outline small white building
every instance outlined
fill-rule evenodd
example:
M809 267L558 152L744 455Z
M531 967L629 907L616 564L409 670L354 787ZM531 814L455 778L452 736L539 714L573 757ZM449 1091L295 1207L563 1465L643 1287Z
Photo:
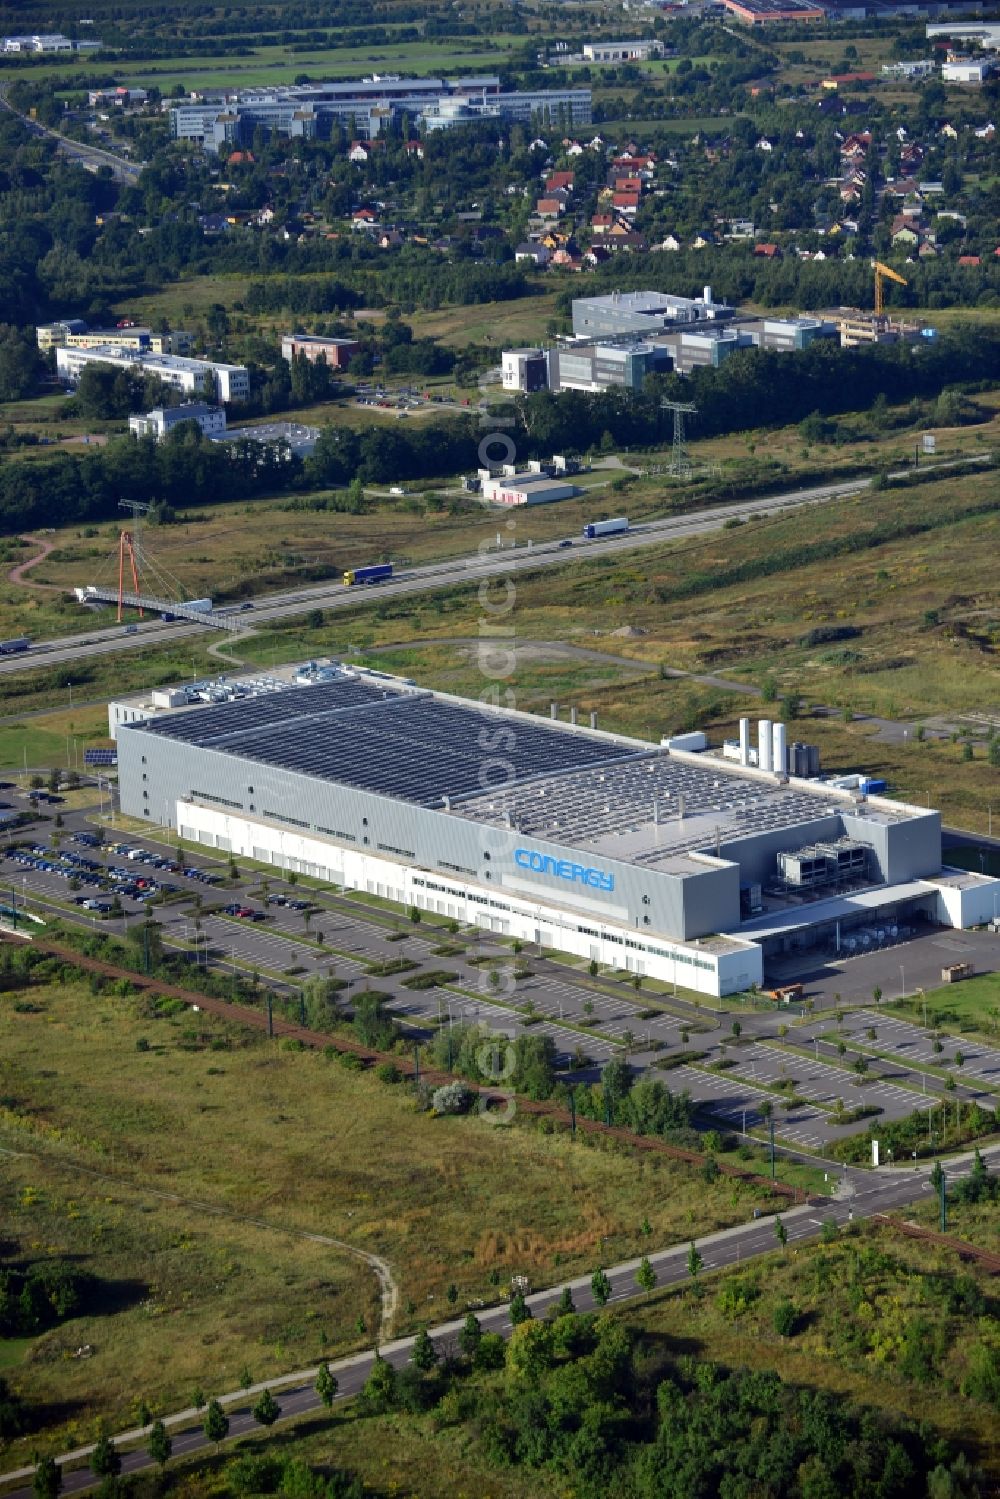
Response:
M503 390L523 392L527 393L548 388L548 362L544 350L536 347L525 347L502 351L501 361Z
M985 60L966 58L955 58L942 64L942 81L946 83L981 85L990 75L990 63Z
M602 41L583 44L582 53L584 61L609 64L632 61L643 61L663 57L665 49L663 43L655 39L621 41Z
M158 441L163 440L175 427L186 421L195 421L207 437L217 437L226 433L226 414L222 407L200 403L186 403L177 407L155 408L148 413L129 417L129 432L136 437L152 436Z
M483 499L488 503L508 507L548 503L575 496L579 491L574 484L563 479L553 479L543 474L531 472L484 478L482 484Z

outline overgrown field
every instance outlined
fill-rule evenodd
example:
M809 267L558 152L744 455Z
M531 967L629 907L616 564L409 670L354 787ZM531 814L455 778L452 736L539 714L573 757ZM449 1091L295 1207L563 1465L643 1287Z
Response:
M286 1484L279 1492L310 1492L291 1487L290 1462L317 1474L354 1473L371 1492L453 1499L476 1491L491 1499L513 1495L626 1493L645 1499L725 1492L720 1481L730 1479L736 1492L895 1499L917 1494L972 1496L994 1483L1000 1468L997 1410L1000 1393L996 1285L976 1268L963 1267L950 1252L897 1236L890 1229L858 1225L793 1252L779 1251L750 1266L694 1281L596 1321L563 1316L548 1327L529 1322L515 1331L502 1372L411 1370L391 1382L380 1405L356 1403L333 1420L313 1418L172 1475L166 1491L180 1499L246 1494L249 1475ZM154 1493L152 1478L140 1490Z
M693 1167L542 1133L527 1123L505 1130L480 1119L436 1118L417 1111L410 1089L351 1072L321 1054L299 1052L167 1004L67 983L0 995L0 1145L19 1154L3 1158L3 1268L63 1256L98 1281L93 1307L28 1341L0 1341L0 1357L12 1386L31 1404L41 1403L46 1445L67 1444L100 1414L120 1428L138 1396L158 1409L185 1406L195 1382L209 1392L238 1386L244 1366L261 1379L368 1340L374 1324L375 1276L335 1247L307 1243L296 1232L320 1233L386 1258L401 1293L397 1331L448 1312L447 1287L455 1285L458 1305L497 1298L513 1273L541 1284L745 1219L766 1196L732 1181L707 1183ZM9 1455L24 1456L38 1441L38 1433L21 1439ZM72 1355L87 1343L93 1352L77 1361Z

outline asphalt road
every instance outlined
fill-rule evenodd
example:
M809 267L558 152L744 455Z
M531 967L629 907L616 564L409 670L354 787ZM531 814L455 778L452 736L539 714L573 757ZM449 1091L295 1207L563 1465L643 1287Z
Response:
M560 566L586 558L622 553L720 530L728 519L770 516L801 506L821 504L868 488L868 480L854 480L724 505L633 527L628 533L587 542L575 536L572 550L558 542L505 549L411 568L372 588L347 588L338 580L263 596L240 620L247 629L315 609L354 609L362 602L462 585L472 581L494 580L497 589L501 578L521 571ZM122 626L96 629L33 644L24 654L0 658L0 675L127 650L139 649L205 633L223 634L213 627L179 620L165 624L158 618L140 622L134 633L125 633ZM484 523L493 535L498 527L513 527L517 520L484 513ZM80 587L92 581L81 576Z
M852 1219L890 1213L932 1192L926 1170L897 1169L870 1173L844 1172L840 1196L792 1209L780 1216L791 1247L816 1237L827 1219L842 1227ZM705 1273L742 1263L776 1250L777 1244L775 1218L769 1217L696 1240ZM284 1420L323 1410L313 1386L317 1370L311 1368L270 1383ZM173 1458L190 1457L213 1447L201 1430L201 1417L192 1409L164 1418L173 1443ZM249 1412L263 1385L220 1397L230 1421L229 1440L250 1434L265 1435ZM368 1352L329 1364L338 1382L337 1404L358 1394L369 1376L375 1354ZM689 1279L687 1243L648 1254L660 1287L678 1285ZM639 1263L635 1258L606 1270L611 1286L610 1304L615 1306L645 1295L634 1282ZM456 1351L464 1315L428 1330L440 1354ZM483 1331L509 1336L511 1328L507 1305L476 1310ZM567 1281L578 1312L595 1309L589 1275ZM408 1363L414 1340L410 1336L381 1347L380 1354L398 1369ZM96 1482L88 1467L63 1473L63 1494L81 1493ZM541 1318L560 1297L562 1285L526 1297L534 1318ZM0 1476L0 1484L30 1480L6 1495L6 1499L32 1499L29 1468ZM122 1453L123 1473L135 1473L153 1466L143 1447ZM92 1448L81 1448L58 1459L62 1462L83 1462ZM1000 1147L983 1154L991 1171L1000 1170ZM144 1432L137 1430L118 1435L118 1444L143 1440ZM955 1182L969 1170L967 1164L948 1169L948 1180Z
M48 137L56 141L62 154L90 170L96 171L101 166L109 167L114 177L128 183L135 183L146 163L133 163L118 155L87 143L78 142L20 114L7 100L2 90L0 90L0 105L18 117L29 131L38 136Z

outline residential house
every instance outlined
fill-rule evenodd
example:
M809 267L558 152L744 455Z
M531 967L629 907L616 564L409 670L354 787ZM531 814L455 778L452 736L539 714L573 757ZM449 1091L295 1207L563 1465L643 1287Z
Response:
M526 241L517 246L515 252L515 262L520 263L530 263L539 268L544 268L550 260L550 250L545 246L535 242Z
M566 201L563 195L557 194L552 196L540 197L536 203L536 214L543 218L557 218L565 211Z
M777 259L781 257L781 252L780 248L777 244L769 242L761 242L754 245L754 255L764 258L771 259Z
M765 153L771 153L773 150L773 144L767 137L761 136L756 143L756 149Z
M362 207L353 211L351 218L352 226L356 228L373 228L377 221L377 217L375 211L366 207Z
M616 213L628 217L633 217L638 211L640 204L640 194L635 192L614 192L612 199L613 206Z
M981 256L968 254L958 256L958 264L965 267L978 268L981 264Z
M424 148L423 143L419 140L411 140L406 142L404 150L407 156L422 160L424 157Z
M661 251L676 252L681 249L681 242L672 234L667 234L659 244L652 247Z
M562 191L568 194L572 192L575 174L571 171L553 171L546 177L545 182L546 193L550 195L558 191Z

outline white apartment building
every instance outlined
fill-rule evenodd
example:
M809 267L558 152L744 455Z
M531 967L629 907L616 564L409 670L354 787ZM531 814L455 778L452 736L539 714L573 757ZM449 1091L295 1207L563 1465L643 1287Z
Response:
M166 384L187 394L204 393L210 376L219 400L226 403L242 402L249 396L249 375L246 367L204 360L106 347L81 349L62 346L56 349L57 375L69 385L76 385L84 368L91 363L109 365L115 368L156 375Z

